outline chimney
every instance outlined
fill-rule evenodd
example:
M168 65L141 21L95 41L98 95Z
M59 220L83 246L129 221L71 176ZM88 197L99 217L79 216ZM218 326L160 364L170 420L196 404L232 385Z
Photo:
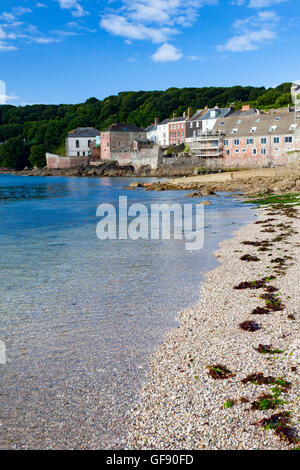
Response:
M159 121L160 121L158 117L156 117L155 120L155 124L156 126L159 125Z
M235 104L233 103L231 103L229 107L231 111L234 111L235 109Z
M188 118L190 119L192 116L192 107L188 107Z
M207 105L206 105L204 109L204 111L207 111L209 109Z
M183 117L186 118L186 114L187 113L183 112Z
M242 107L242 111L250 110L250 106L248 103L247 105L243 105Z
M173 113L173 119L176 118L176 113Z

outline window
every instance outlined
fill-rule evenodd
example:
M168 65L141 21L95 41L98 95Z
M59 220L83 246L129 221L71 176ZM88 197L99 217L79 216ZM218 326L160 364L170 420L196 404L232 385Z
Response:
M277 128L277 126L271 126L269 130L270 132L274 132Z
M266 144L267 142L267 138L263 137L262 139L261 137L261 144Z
M199 127L199 121L196 122L196 127Z
M226 138L224 141L224 146L228 146L229 142Z
M239 145L240 144L240 140L238 139L234 139L234 145Z
M274 120L279 121L280 119L280 117L276 117L276 119Z
M243 153L247 151L246 150L244 147L242 150Z
M261 148L261 152L260 150L261 155L266 155L266 149L265 148Z
M80 156L80 152L77 152L77 156Z
M293 141L293 140L292 136L286 136L285 138L285 142L288 143L292 143Z
M88 146L89 148L91 144L91 140L88 140Z
M238 128L234 128L231 133L234 134L236 134L238 130Z
M220 125L224 125L224 121L222 121L221 120Z
M80 141L78 140L76 140L76 148L79 148L80 146Z
M252 145L253 143L253 139L251 138L247 138L247 145Z
M250 133L255 133L257 128L258 127L253 127L250 129Z
M278 137L274 137L273 139L273 143L276 144L280 143L280 138Z
M83 151L82 155L85 156L85 152Z
M226 150L226 155L229 155L230 153L230 151L228 150Z
M256 155L257 154L257 150L254 148L252 151L253 155Z
M190 122L190 128L193 128L193 122Z
M297 124L291 124L290 128L288 129L291 130L295 130L297 126Z
M241 151L238 149L236 149L235 152L238 153Z

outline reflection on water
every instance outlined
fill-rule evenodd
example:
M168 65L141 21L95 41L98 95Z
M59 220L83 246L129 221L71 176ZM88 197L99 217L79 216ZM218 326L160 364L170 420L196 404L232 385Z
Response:
M155 345L162 340L164 331L174 325L174 316L180 309L197 301L203 274L217 264L212 252L220 240L227 237L242 224L249 222L255 214L248 207L224 196L208 198L214 203L205 207L205 248L199 252L185 252L185 240L115 240L101 241L96 238L96 207L103 202L117 203L119 195L128 195L128 203L141 202L149 205L154 202L173 202L188 203L183 192L162 192L126 191L120 187L128 185L128 180L103 178L62 178L0 176L0 283L1 287L0 308L0 338L6 342L8 359L6 366L0 365L3 379L1 386L2 408L0 435L0 448L103 448L114 445L121 433L125 412L135 400L137 391L145 377L147 358Z

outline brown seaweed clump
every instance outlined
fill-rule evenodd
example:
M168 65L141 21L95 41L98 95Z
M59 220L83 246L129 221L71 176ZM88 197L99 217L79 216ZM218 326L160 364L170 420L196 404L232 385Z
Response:
M208 372L211 377L216 380L217 379L225 379L230 378L235 376L235 374L230 371L226 366L219 364L215 365L211 365L207 366Z
M246 254L244 255L240 258L243 261L252 262L256 262L261 260L256 256L248 254Z
M268 418L264 418L253 424L253 425L262 427L266 430L270 429L274 431L277 436L282 440L286 441L290 444L298 444L299 442L295 429L290 425L291 423L290 412L281 412L272 415Z
M261 328L256 322L249 320L247 320L239 324L239 327L245 331L252 332L259 330Z
M249 375L240 381L244 384L251 383L257 385L270 385L274 384L276 380L275 377L271 376L264 376L264 374L260 372L256 372Z

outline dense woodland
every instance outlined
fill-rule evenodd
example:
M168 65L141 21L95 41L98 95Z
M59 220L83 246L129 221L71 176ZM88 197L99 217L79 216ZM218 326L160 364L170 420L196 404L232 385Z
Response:
M285 83L275 88L255 87L248 86L191 88L170 88L165 91L154 91L122 92L115 96L110 96L101 101L95 98L88 99L85 103L73 105L35 105L20 107L9 105L0 105L0 167L22 169L26 166L45 166L45 151L62 153L65 138L68 132L77 127L93 126L101 131L114 122L125 122L135 124L141 127L145 127L151 124L156 116L162 119L172 116L173 111L179 116L191 106L194 111L209 106L227 107L230 103L235 103L236 110L246 103L256 108L263 109L278 108L291 104L290 83Z

